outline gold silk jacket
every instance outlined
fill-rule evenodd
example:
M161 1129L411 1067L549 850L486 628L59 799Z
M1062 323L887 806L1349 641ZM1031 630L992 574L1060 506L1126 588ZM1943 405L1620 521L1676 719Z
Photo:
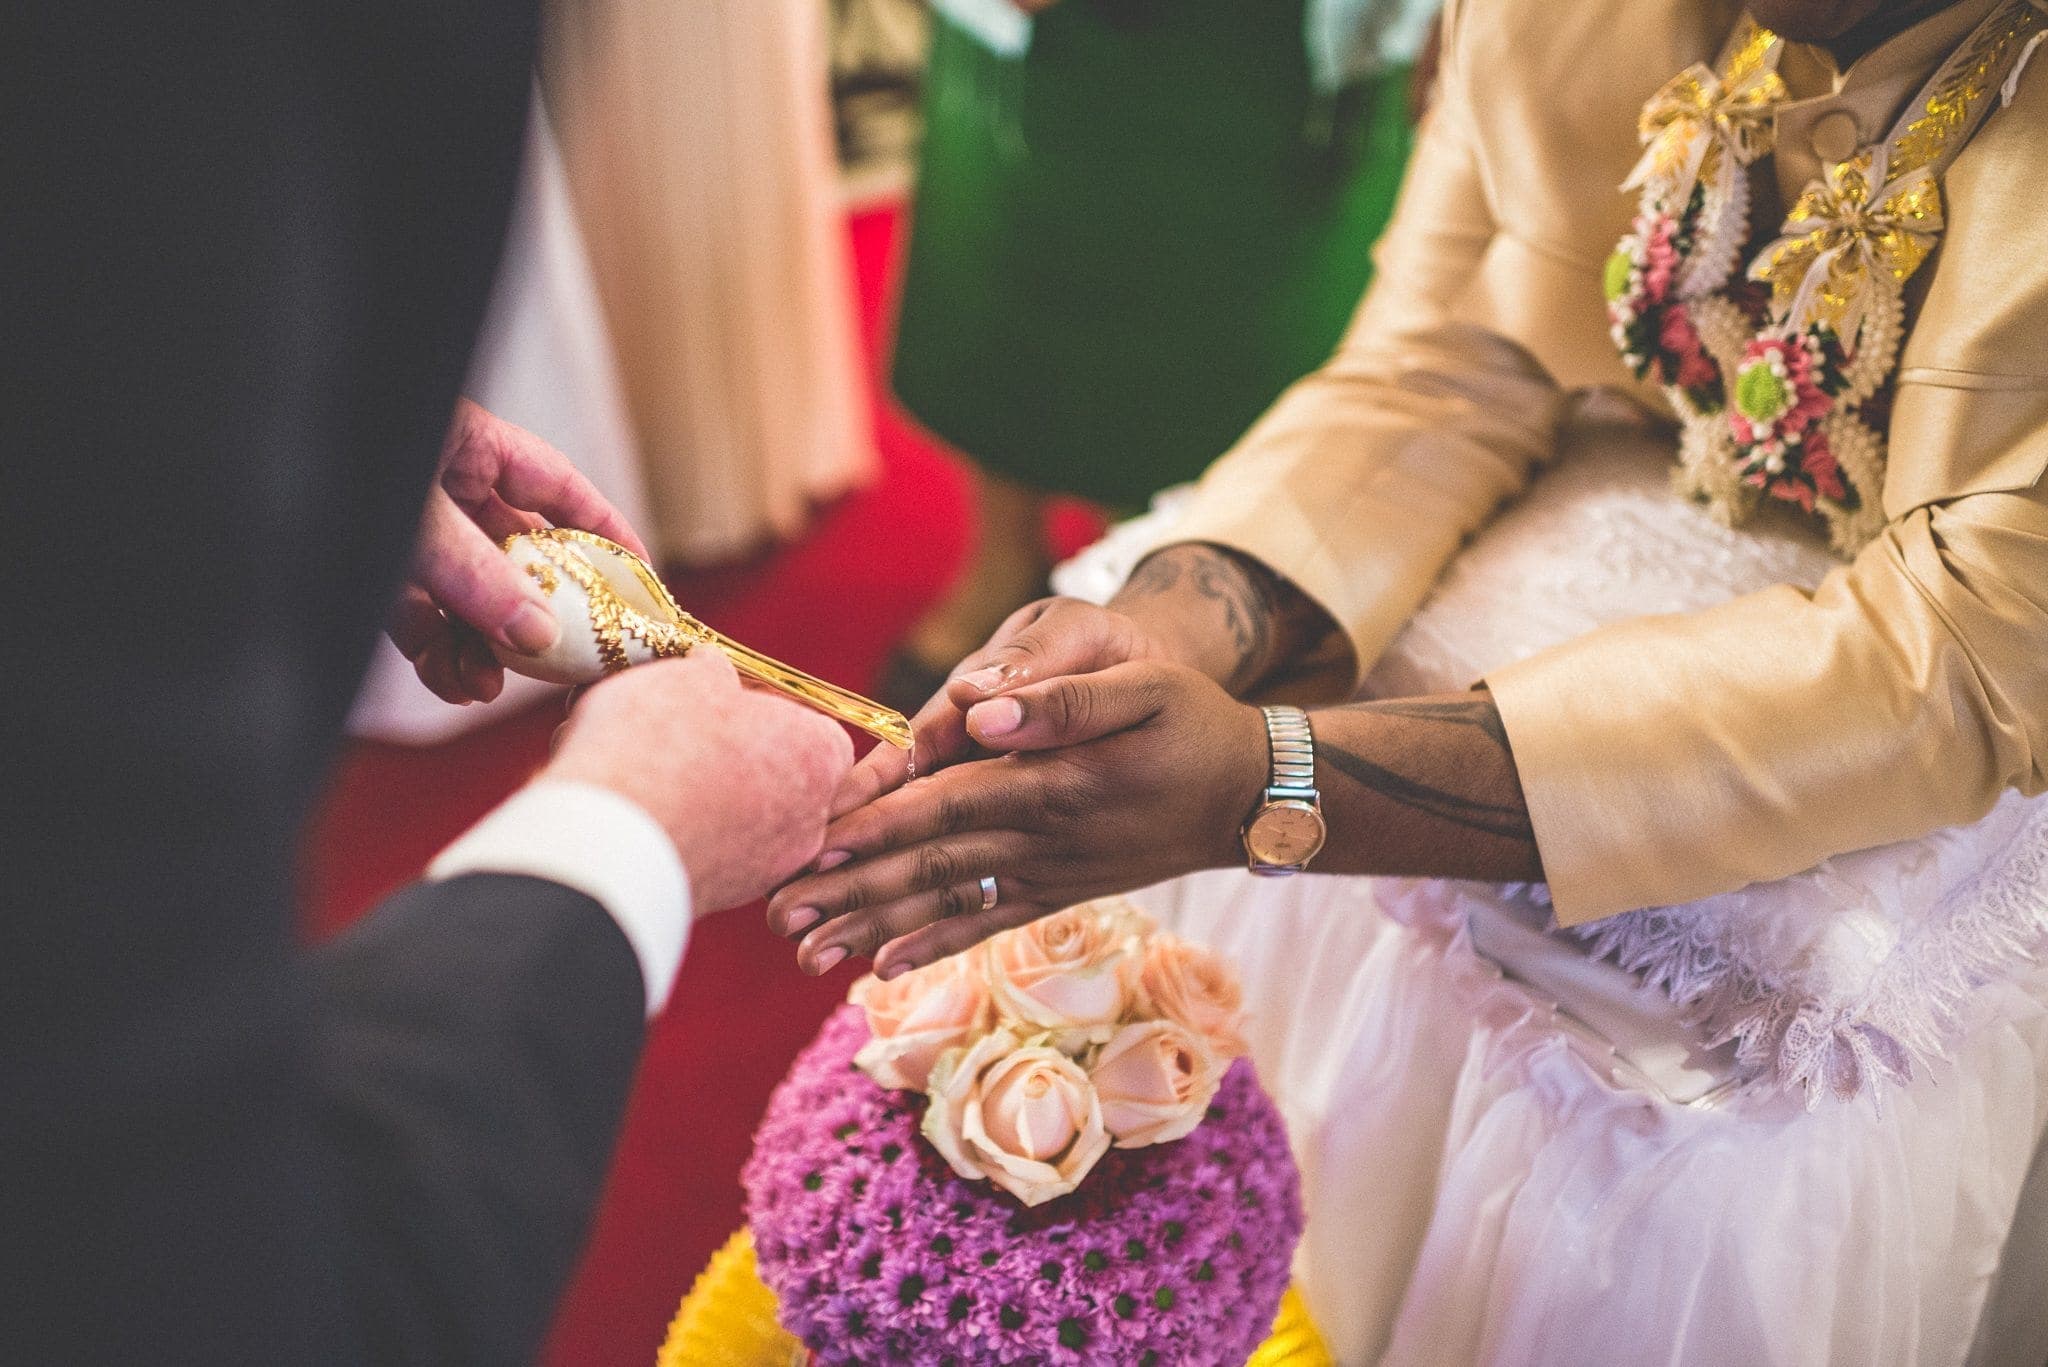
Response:
M2048 788L2048 345L2048 67L2022 75L2012 104L1989 119L1943 177L1949 228L1921 276L1890 423L1883 533L1811 593L1784 585L1702 612L1630 622L1594 632L1488 677L1514 752L1560 923L1574 924L1645 906L1684 902L1804 870L1829 856L1980 818L2006 788ZM1626 373L1607 332L1600 275L1635 206L1618 188L1639 154L1636 119L1645 99L1690 62L1714 63L1741 10L1725 0L1449 0L1441 87L1358 318L1331 361L1295 387L1209 472L1177 537L1235 547L1291 578L1342 626L1361 677L1418 606L1450 559L1555 453L1573 392L1614 387L1663 412L1661 396ZM1961 0L1837 73L1826 53L1792 45L1780 67L1794 98L1776 114L1775 180L1787 204L1843 141L1881 139L1905 102L1997 0Z

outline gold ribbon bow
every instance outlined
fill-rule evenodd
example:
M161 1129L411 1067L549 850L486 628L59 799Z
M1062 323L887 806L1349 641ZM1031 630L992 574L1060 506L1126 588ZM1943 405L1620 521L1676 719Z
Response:
M1932 252L1944 223L1938 183L1925 165L1888 180L1888 149L1879 145L1828 167L1823 181L1810 184L1787 216L1779 238L1763 248L1750 269L1751 278L1772 286L1774 312L1795 328L1825 323L1850 350L1880 291L1893 297Z
M1747 166L1771 149L1774 107L1789 97L1776 68L1781 46L1774 34L1752 23L1738 39L1724 76L1697 62L1680 72L1648 101L1639 118L1639 136L1646 150L1621 188L1629 191L1653 182L1662 183L1673 208L1683 208L1711 153L1724 146L1739 166Z

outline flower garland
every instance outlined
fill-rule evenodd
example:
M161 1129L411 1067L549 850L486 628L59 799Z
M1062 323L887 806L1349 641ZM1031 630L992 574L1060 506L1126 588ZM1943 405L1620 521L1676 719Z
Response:
M1738 273L1750 230L1750 168L1771 152L1776 107L1789 97L1777 70L1783 40L1745 17L1718 72L1695 63L1648 101L1638 125L1645 152L1622 188L1640 192L1636 219L1606 264L1603 282L1612 336L1632 374L1663 386L1681 425L1679 486L1732 523L1744 519L1767 497L1823 518L1836 551L1852 556L1883 527L1884 436L1905 322L1904 286L1933 251L1944 224L1938 176L1982 122L2045 26L2034 5L2018 0L1992 13L1929 80L1886 141L1861 148L1806 187L1772 240Z

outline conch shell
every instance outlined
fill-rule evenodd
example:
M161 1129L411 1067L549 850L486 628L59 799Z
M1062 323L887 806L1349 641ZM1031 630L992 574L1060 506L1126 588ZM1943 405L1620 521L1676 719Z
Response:
M684 611L645 561L627 549L592 533L566 528L550 528L514 534L503 543L506 554L541 587L561 629L556 645L535 656L495 647L500 662L511 671L557 684L584 685L636 664L681 655L703 645L724 651L740 673L902 749L911 748L910 724L900 713L774 660L724 636Z

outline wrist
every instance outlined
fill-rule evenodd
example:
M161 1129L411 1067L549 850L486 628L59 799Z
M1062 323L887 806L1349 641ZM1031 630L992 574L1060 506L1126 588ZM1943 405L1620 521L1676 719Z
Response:
M1243 851L1250 871L1261 876L1283 876L1305 871L1326 843L1328 832L1318 780L1313 722L1307 713L1295 706L1273 705L1258 708L1268 751L1268 766L1264 789L1242 828Z
M1224 643L1204 639L1204 634L1186 605L1164 597L1142 596L1130 600L1112 599L1108 607L1125 618L1144 647L1141 654L1192 669L1227 687L1228 677L1234 664Z
M1333 634L1334 626L1326 613L1296 587L1255 558L1216 543L1190 542L1166 546L1143 559L1109 605L1169 650L1173 661L1201 672L1238 697L1250 693L1284 662L1310 650Z
M1262 709L1251 704L1236 704L1217 751L1225 757L1224 771L1215 786L1220 806L1208 827L1210 838L1204 866L1242 868L1246 861L1243 833L1246 822L1263 802L1271 771L1270 752Z

